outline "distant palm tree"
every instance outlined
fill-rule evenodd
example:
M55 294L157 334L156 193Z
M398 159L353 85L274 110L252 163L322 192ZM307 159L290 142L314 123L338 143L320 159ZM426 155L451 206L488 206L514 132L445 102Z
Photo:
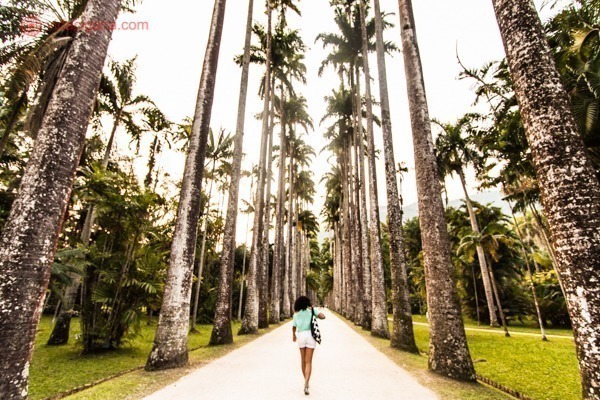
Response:
M231 146L233 145L233 137L222 129L220 130L218 135L214 135L214 130L210 129L205 159L211 167L207 172L206 177L210 179L210 183L205 207L201 214L204 217L201 229L203 232L198 265L196 285L193 300L192 311L190 321L190 332L195 330L202 276L205 260L205 252L207 236L206 231L209 215L213 185L216 180L217 168L217 163L227 163L232 156Z
M5 399L26 399L28 394L28 372L38 323L64 215L68 204L77 166L80 158L111 35L109 30L82 31L78 32L68 53L43 119L37 139L15 200L0 238L0 329L4 341L11 345L0 346L0 389ZM86 20L115 22L119 11L121 2L114 0L90 0L83 14Z
M215 82L225 9L226 0L215 0L209 35L201 77L196 110L193 121L177 214L163 301L153 347L146 364L146 370L156 370L184 366L188 359L187 339L189 328L190 298L197 231L200 214L200 193L204 169L204 160L206 151Z
M463 117L455 124L438 124L442 129L435 142L438 165L443 178L454 173L458 174L465 196L465 200L472 229L475 234L479 234L480 230L466 185L464 171L464 167L475 162L477 156L464 136L463 131L471 128L472 117L469 115ZM487 264L485 255L481 244L476 243L478 262L480 266L482 278L490 319L490 326L495 327L499 326L495 305L492 282L491 280L492 272Z
M114 62L109 63L112 77L103 76L101 80L99 101L101 110L108 113L113 117L113 124L101 164L103 170L107 169L117 130L123 124L129 134L139 145L144 129L136 122L135 117L143 115L149 118L158 117L163 119L163 121L154 121L164 126L164 117L151 100L145 95L134 95L136 60L136 56L122 63ZM62 345L67 343L69 338L70 323L79 290L81 286L82 278L80 274L74 274L70 285L65 288L61 310L47 343L49 345ZM85 246L89 245L93 228L97 218L97 210L93 204L89 204L80 237L81 241Z

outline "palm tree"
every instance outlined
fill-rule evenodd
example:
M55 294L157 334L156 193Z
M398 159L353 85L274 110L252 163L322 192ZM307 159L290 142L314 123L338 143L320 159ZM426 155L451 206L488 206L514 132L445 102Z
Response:
M354 260L343 264L352 269L352 275L361 275L361 279L353 279L353 285L345 288L348 292L351 303L356 304L359 298L363 297L363 304L356 308L356 315L348 316L364 327L369 329L371 316L371 293L369 247L367 231L366 192L362 204L359 197L360 187L364 188L364 161L361 165L358 149L354 150L355 158L354 163L349 159L351 154L351 145L350 140L347 144L346 156L340 159L347 171L348 183L353 189L349 187L347 198L352 191L354 200L348 204L348 218L343 217L342 229L343 247L346 257L350 257ZM316 41L322 41L324 47L331 47L332 51L322 63L319 70L319 74L329 65L334 67L342 80L342 88L346 79L355 96L347 98L349 115L347 123L352 130L353 137L360 135L362 139L362 123L357 122L358 118L362 119L362 103L359 90L360 70L362 51L362 35L359 8L352 8L351 2L336 2L335 21L340 33L322 33L317 36ZM368 40L366 48L370 51L374 51L376 46L373 38L375 34L375 19L370 19L365 25ZM392 43L385 43L385 51L390 52L398 50ZM391 26L382 16L384 29ZM358 234L362 235L362 248L358 243ZM354 169L358 171L353 179L350 178ZM353 146L358 147L356 139L352 139ZM344 227L348 224L352 225L348 229L351 233ZM358 295L362 288L364 296ZM350 270L346 270L346 274L350 275ZM368 278L363 278L366 273ZM343 296L344 300L349 296Z
M206 151L212 105L226 0L215 0L213 13L200 84L197 102L188 149L179 203L163 300L153 347L146 364L146 370L155 370L178 367L186 364L188 359L187 342L191 288L198 222L200 214L200 193L204 169L204 159Z
M212 194L213 184L216 180L217 168L217 162L225 163L232 155L231 147L233 143L233 139L230 134L226 135L223 129L220 130L218 135L215 139L214 131L210 128L209 133L207 149L205 157L208 161L205 166L205 170L208 165L212 164L211 168L208 172L206 178L210 178L210 182L205 209L202 213L203 219L201 230L203 232L199 258L198 269L196 276L196 281L190 325L190 331L195 331L196 322L199 300L200 290L202 279L202 274L205 262L205 252L207 236L206 229L209 217L210 205Z
M383 143L386 177L386 183L388 206L388 225L390 233L390 264L392 280L393 328L391 340L391 346L410 352L418 354L418 349L414 340L414 336L407 278L407 273L402 225L402 213L398 196L396 164L393 149L393 140L388 93L384 43L383 38L383 26L379 0L374 0L374 6L376 30L377 60L381 103Z
M274 109L275 101L271 102L271 109L269 115L270 120L269 125L269 139L267 160L266 167L266 182L265 205L264 224L262 244L262 252L261 285L259 299L259 320L258 324L260 329L265 329L269 327L269 318L268 314L269 300L269 277L270 255L270 244L269 240L271 223L271 191L272 173L273 147L274 123L275 113ZM272 90L272 95L274 98L274 90Z
M145 95L134 96L133 92L135 84L136 56L122 63L110 62L111 78L103 77L100 88L102 109L113 116L113 125L101 164L102 169L107 170L116 132L120 125L124 124L129 134L139 143L143 129L136 122L134 118L139 114L151 116L156 107L144 108L146 106L153 105L152 101ZM70 284L65 289L61 311L48 341L47 345L62 345L67 343L69 338L70 323L79 290L82 282L81 274L74 274ZM92 230L97 218L97 209L90 203L80 237L83 244L87 246L90 242Z
M281 312L282 290L284 274L284 248L283 244L284 240L283 234L284 230L284 200L286 172L285 164L286 156L285 158L286 151L285 130L286 124L282 122L281 126L279 143L278 174L278 181L275 230L275 239L273 253L273 274L272 279L270 303L269 322L273 324L278 324L281 319ZM284 121L283 107L280 106L280 120Z
M463 136L463 129L467 130L471 129L471 115L466 115L459 120L455 125L447 124L437 124L442 128L442 132L437 138L435 142L438 164L443 177L456 173L459 177L465 196L465 200L469 216L472 231L476 234L480 233L479 227L468 192L463 167L474 162L477 156ZM497 318L493 290L493 286L491 282L492 271L487 264L485 255L482 247L480 243L476 244L477 251L477 256L481 271L490 319L490 326L495 327L499 326Z
M370 83L371 78L368 57L363 57L363 69L365 84L365 91L367 114L367 140L369 167L370 232L371 258L372 304L372 311L371 334L374 336L389 338L389 329L387 321L387 307L383 263L382 254L380 224L377 188L377 182L375 161L376 159L375 152L373 128L373 118L372 101ZM360 14L362 45L362 54L368 54L367 43L367 32L365 22L365 0L360 0L360 5L359 10Z
M426 280L430 327L430 340L429 369L452 378L470 381L475 381L475 373L467 343L456 286L454 282L449 240L444 215L438 171L434 151L421 62L418 46L411 0L399 0L401 34L410 111L415 159L415 165L417 180L418 202Z
M0 331L4 340L11 344L0 348L0 383L5 399L26 399L28 393L27 384L29 364L33 348L36 330L61 227L83 145L111 35L110 30L81 31L77 35L68 54L47 109L17 197L14 202L0 239L0 295L2 299L0 306ZM113 0L106 1L90 0L83 14L86 20L114 22L117 17L120 7L120 2Z
M349 317L348 308L348 303L355 304L351 296L351 285L350 274L352 262L350 258L352 254L352 247L350 241L350 210L348 180L349 175L348 166L350 136L352 132L352 94L341 85L338 91L334 90L331 96L326 96L327 106L326 113L321 120L333 119L333 123L327 129L324 136L331 141L327 148L333 152L336 157L339 168L339 180L341 192L340 203L340 232L341 258L340 262L343 267L342 273L333 277L341 283L340 289L341 309L342 314Z
M231 325L232 304L231 299L233 275L233 266L235 247L235 239L237 220L239 189L241 174L241 164L243 156L243 141L249 72L250 56L250 48L253 8L253 0L248 1L248 11L244 44L244 50L238 107L236 134L234 141L233 171L229 188L229 195L223 242L223 249L221 257L219 285L217 291L218 297L215 310L215 320L210 341L210 345L233 343L233 336Z
M489 268L490 273L489 277L495 301L499 309L502 325L505 332L505 336L510 337L507 327L506 321L499 295L496 280L494 276L491 262L487 262L490 258L497 262L498 260L497 250L499 246L499 241L508 239L507 230L504 226L497 222L491 222L476 232L472 231L462 237L457 253L468 252L467 260L470 264L473 260L473 247L476 250L478 257L482 257L485 261Z
M253 228L253 235L247 284L246 304L242 324L238 334L258 334L260 285L262 263L261 259L264 223L263 215L264 192L266 169L267 144L269 132L270 103L272 94L271 87L271 69L272 71L271 58L272 51L271 36L272 6L269 0L266 1L268 19L267 36L265 47L266 49L266 56L265 60L266 70L264 80L264 88L263 93L264 99L262 117L262 129L259 164L258 165L258 172L257 189L254 208L255 210Z
M551 230L557 263L556 268L565 288L568 308L573 326L582 382L583 399L596 399L599 394L597 384L600 380L600 338L596 332L600 322L600 295L597 289L597 283L600 279L600 184L587 154L568 103L568 98L564 89L533 2L529 1L493 0L493 2L514 86L542 195L542 201Z

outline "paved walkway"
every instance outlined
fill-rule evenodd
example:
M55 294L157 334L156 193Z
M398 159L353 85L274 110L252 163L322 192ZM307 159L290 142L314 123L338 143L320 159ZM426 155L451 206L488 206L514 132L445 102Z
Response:
M296 343L292 342L291 321L233 352L200 368L171 385L147 397L146 400L223 399L244 399L281 400L305 399L350 400L356 399L433 400L438 397L421 385L404 370L390 360L337 317L325 310L326 319L319 321L323 337L322 345L318 345L314 355L310 397L303 394L304 381L300 367L300 355Z

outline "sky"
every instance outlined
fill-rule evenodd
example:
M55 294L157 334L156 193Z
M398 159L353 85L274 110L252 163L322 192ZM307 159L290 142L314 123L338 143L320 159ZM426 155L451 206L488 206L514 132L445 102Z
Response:
M110 60L122 61L137 55L137 93L148 95L173 122L180 122L194 110L212 11L214 2L209 0L188 1L180 0L144 0L136 9L136 14L121 14L120 22L147 22L147 30L115 30L109 50ZM491 0L414 0L413 5L431 118L452 123L473 108L472 82L457 79L461 68L457 61L457 52L466 67L473 68L503 57L504 52ZM315 130L304 138L318 154L311 167L316 183L330 168L327 160L330 154L319 152L327 144L322 135L325 127L318 125L325 111L324 97L340 84L333 70L327 70L320 78L317 72L328 51L314 39L321 32L337 32L328 0L302 0L297 3L302 13L301 19L290 12L287 20L291 28L299 29L306 45L307 84L296 89L307 98L309 113L315 122ZM240 0L229 0L227 4L211 121L214 130L222 128L233 133L235 129L241 70L233 61L234 56L242 53L248 2ZM402 55L398 53L386 59L395 156L397 162L403 162L410 168L403 181L404 204L409 205L417 200L411 132ZM262 101L258 96L258 82L264 71L259 66L251 66L244 143L244 170L258 162L261 125L254 117L262 108ZM174 179L181 178L185 159L182 153L165 151L160 160L160 167ZM385 32L385 39L394 41L400 48L400 32L398 28L398 6L396 0L380 0L382 11L395 13L389 18L396 26ZM379 159L377 168L379 204L386 204L383 160ZM447 181L450 200L463 197L462 188L457 180ZM255 0L254 20L266 24L263 0ZM237 242L245 241L246 216L239 214ZM318 215L323 203L324 187L319 183L313 211ZM241 181L240 199L250 200L249 179ZM140 176L144 176L145 160L141 159L135 164ZM376 61L373 55L370 60L373 79L377 76ZM119 146L124 150L128 143L124 131L120 136ZM381 132L376 127L375 144L381 150ZM375 80L372 85L373 96L378 97L378 85ZM469 171L466 177L473 182L473 174ZM474 182L469 190L476 190Z

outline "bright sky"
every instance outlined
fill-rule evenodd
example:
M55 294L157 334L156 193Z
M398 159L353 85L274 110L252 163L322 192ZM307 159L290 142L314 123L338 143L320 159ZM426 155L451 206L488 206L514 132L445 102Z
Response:
M213 4L210 0L191 1L177 0L164 1L144 0L137 8L137 13L121 15L120 21L148 22L149 29L138 31L115 31L109 51L110 58L121 61L138 54L137 91L150 96L172 121L177 122L193 114ZM471 109L474 96L470 89L471 83L457 80L460 69L456 57L457 48L464 65L478 67L489 61L503 57L503 48L490 0L414 0L414 9L431 118L452 122ZM326 143L322 136L323 128L317 125L325 110L323 98L340 84L332 70L319 77L316 72L328 52L313 41L318 33L336 31L329 0L304 0L298 2L302 15L301 19L291 14L288 18L291 28L299 28L308 50L306 56L308 85L298 89L308 100L309 112L315 122L315 129L306 140L318 153ZM229 0L227 6L211 124L214 129L222 128L234 133L241 70L233 61L234 55L241 54L247 9L247 1ZM410 167L402 188L406 206L417 201L411 133L402 54L386 58L396 162L404 162ZM258 161L261 125L253 116L262 110L262 102L257 95L259 79L264 69L251 66L244 146L244 169ZM161 168L178 178L183 174L184 155L166 152L159 163ZM398 6L396 0L381 0L381 10L396 13L391 18L396 26L385 33L386 39L395 41L400 47L400 35L398 27ZM323 153L314 160L312 168L317 184L322 174L328 171L327 154ZM386 204L383 164L380 160L377 171L380 204ZM264 1L255 0L254 19L265 23ZM459 182L448 182L450 200L463 197ZM246 217L240 213L237 241L245 240ZM323 202L324 188L320 184L313 211L319 215ZM241 182L241 199L250 199L248 179ZM376 144L381 149L381 132L376 130ZM145 174L145 160L139 160L140 173ZM372 73L376 79L376 65L374 57L371 61ZM374 81L373 94L378 97L378 85Z

